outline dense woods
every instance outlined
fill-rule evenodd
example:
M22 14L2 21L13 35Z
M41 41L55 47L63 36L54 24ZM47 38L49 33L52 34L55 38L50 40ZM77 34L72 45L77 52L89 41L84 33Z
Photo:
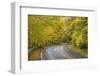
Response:
M75 49L77 49L76 53L77 52L80 53L86 56L87 55L88 43L88 36L87 38L88 32L88 18L86 17L65 16L49 16L33 15L29 15L28 18L28 49L34 48L34 49L38 48L42 48L53 45L58 45L62 43L66 43L70 45Z

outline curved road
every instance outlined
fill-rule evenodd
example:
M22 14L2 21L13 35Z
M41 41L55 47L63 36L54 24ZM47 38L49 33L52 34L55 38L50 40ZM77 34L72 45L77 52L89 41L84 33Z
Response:
M58 45L46 47L44 50L44 51L41 52L41 60L49 60L62 59L66 59L79 58L87 58L85 57L84 57L77 53L72 51L71 50L68 45L64 44L60 45Z

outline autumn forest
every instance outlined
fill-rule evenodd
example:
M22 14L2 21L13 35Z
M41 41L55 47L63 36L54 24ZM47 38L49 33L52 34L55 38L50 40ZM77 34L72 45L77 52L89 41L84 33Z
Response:
M88 17L72 16L58 16L42 15L28 15L28 59L29 61L34 60L48 60L65 59L72 59L83 58L87 58L88 56Z

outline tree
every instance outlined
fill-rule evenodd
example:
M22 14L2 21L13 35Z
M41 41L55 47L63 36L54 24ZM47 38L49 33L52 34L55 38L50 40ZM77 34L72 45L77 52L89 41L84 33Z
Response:
M71 44L75 47L81 49L87 49L88 43L87 32L88 34L88 19L87 17L83 17L67 16L45 16L35 15L37 16L33 15L29 15L28 18L28 45L29 43L28 47L31 48L34 46L37 47L45 47L51 45L59 44L63 42L63 43L67 43Z

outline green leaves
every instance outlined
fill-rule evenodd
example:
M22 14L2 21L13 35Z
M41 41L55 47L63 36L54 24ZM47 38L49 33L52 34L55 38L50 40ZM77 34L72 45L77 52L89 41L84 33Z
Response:
M54 44L59 43L61 42L64 36L62 30L63 32L64 21L61 21L61 18L57 16L33 16L29 15L28 18L28 40L29 46L27 47L31 48L34 47L32 46L43 47Z
M81 49L87 49L88 43L87 35L88 31L88 18L86 17L80 17L64 16L45 16L33 15L29 15L28 18L28 47L30 48L34 47L34 46L38 48L39 47L45 47L51 45L59 44L63 42L64 43L69 43L73 45L75 47Z
M70 25L67 30L67 32L70 32L67 36L71 38L70 42L73 46L74 44L74 47L81 49L87 49L88 43L87 39L88 40L87 36L88 28L88 22L87 17L76 17L70 24Z

